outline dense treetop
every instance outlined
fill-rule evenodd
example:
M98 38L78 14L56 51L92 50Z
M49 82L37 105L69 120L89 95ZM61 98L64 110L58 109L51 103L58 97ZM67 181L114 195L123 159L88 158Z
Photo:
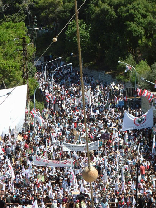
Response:
M146 87L152 90L153 86L141 81L141 76L151 81L155 82L156 67L156 5L155 0L81 0L77 0L78 8L83 4L79 11L79 21L83 62L85 66L111 71L115 72L121 79L134 81L133 75L129 73L125 75L124 70L124 66L118 64L118 60L124 61L134 66L139 74L137 80L141 87ZM29 72L33 71L30 63L34 60L34 55L39 58L46 50L44 55L52 55L55 57L62 56L65 61L72 61L76 66L78 63L78 54L76 34L75 11L75 0L0 0L0 61L0 83L3 79L8 84L19 82L22 75L21 67L23 63L23 56L18 52L14 53L13 51L21 50L22 42L18 45L17 41L12 41L16 38L26 37L28 46L27 64L31 70ZM52 38L57 36L59 33L58 41L52 44L47 51L46 49L52 42ZM29 73L29 77L34 75ZM36 54L34 51L36 48ZM71 52L73 55L71 58Z

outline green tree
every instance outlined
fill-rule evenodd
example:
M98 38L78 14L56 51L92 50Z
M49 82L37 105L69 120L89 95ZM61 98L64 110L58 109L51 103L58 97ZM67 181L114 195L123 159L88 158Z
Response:
M131 82L130 81L134 84L135 84L135 71L134 69L136 65L136 63L133 56L131 55L133 54L129 54L126 58L125 60L122 60L120 57L119 60L121 63L119 63L119 65L117 67L117 72L115 74L117 79L121 81L127 82ZM129 69L126 73L126 65L133 66L130 71Z
M0 11L0 15L1 19L0 17L1 22L4 21L10 22L10 21L14 22L18 22L25 21L25 19L27 15L27 9L29 5L32 0L22 1L24 0L3 0L1 1L0 2L1 7Z
M147 87L146 85L146 89L150 89L152 91L156 91L155 87L156 75L156 61L155 63L151 65L151 69L150 73L147 73L147 80L151 82L152 83L146 82Z
M148 74L152 73L151 69L147 62L147 61L140 60L142 61L138 62L140 63L136 65L136 70L137 74L136 74L138 82L139 87L142 89L149 89L151 88L149 83L143 80L146 79L150 81L148 77Z
M27 35L27 28L26 28L24 23L23 22L19 23L5 22L0 25L0 82L4 81L7 87L12 87L18 84L22 84L23 82L23 67L25 61L25 68L27 63L32 61L32 57L34 53L35 50L33 45L31 43L30 45L30 40L28 36ZM26 42L24 43L23 41L23 37L25 37Z
M89 6L90 12L90 17L89 17L91 25L90 36L91 34L91 41L94 48L96 60L98 60L95 62L103 62L103 66L108 67L112 67L116 66L119 56L124 58L126 55L128 49L127 46L127 42L124 36L123 31L125 27L121 18L118 11L121 5L121 1L100 1L92 0Z
M131 53L137 64L142 60L146 60L148 65L150 66L155 62L156 52L156 9L154 0L149 1L147 0L89 0L91 1L86 1L79 11L79 18L81 34L81 43L83 59L84 63L94 63L99 67L101 64L102 69L115 71L118 64L119 57L121 57L124 61ZM75 12L74 0L29 0L25 1L21 0L0 0L0 18L1 22L25 22L26 26L33 27L35 15L37 18L37 27L41 29L38 33L36 44L38 57L42 54L47 55L51 54L56 57L60 56L66 58L72 53L77 54L77 48L75 40L76 38L76 28L74 24L75 17L73 16ZM59 33L58 41L46 50L51 43L53 37L57 36ZM71 18L73 17L71 24L67 28L67 23ZM85 1L81 0L78 3L78 8ZM73 49L71 43L73 43Z
M89 30L90 32L90 26L86 25L86 24L83 20L79 20L80 37L81 39L81 48L83 60L85 60L85 62L90 61L90 59L88 59L88 55L91 55L91 44ZM76 55L78 55L77 35L77 29L75 20L72 20L68 26L68 28L65 33L66 35L66 47L67 51L72 52Z
M112 0L101 0L103 1L96 0L92 0L89 4L87 11L88 11L87 16L90 22L91 26L91 32L90 30L92 44L95 49L95 56L98 62L103 61L105 66L111 67L115 67L117 63L118 58L121 57L125 59L130 52L134 57L137 62L143 59L147 59L147 54L142 52L146 52L146 44L151 51L154 47L150 48L154 35L156 18L155 17L155 9L154 2L150 2L146 0L118 0L120 1Z
M154 32L156 28L155 27L156 22L155 15L156 13L155 4L146 0L139 0L137 1L129 1L129 3L125 6L123 5L119 10L121 16L123 20L125 27L124 34L127 38L129 50L135 57L139 62L142 58L147 58L147 56L145 57L141 48L148 47L150 46L154 36L155 32Z
M58 31L59 22L58 22L60 14L63 8L62 9L63 1L61 0L36 0L35 3L34 8L35 14L37 17L39 23L42 27L53 28L58 32L57 29Z
M65 31L67 28L67 24L70 19L74 14L75 13L74 8L74 1L70 0L66 1L60 0L36 0L32 11L32 16L36 15L37 17L38 27L41 28L40 34L38 35L37 40L37 55L42 54L46 49L45 55L47 55L51 54L56 57L60 56L64 56L64 57L68 56L65 46L66 42L65 41L66 37L65 36ZM51 44L53 37L54 37L58 36L59 35L58 39L57 43L52 45L53 46L47 49L49 50L46 50L49 45Z

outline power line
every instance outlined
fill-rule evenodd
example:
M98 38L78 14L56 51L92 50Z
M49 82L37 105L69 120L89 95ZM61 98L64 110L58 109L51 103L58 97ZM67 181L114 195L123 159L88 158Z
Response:
M75 12L73 15L61 30L58 34L57 36L56 34L56 38L60 37L59 36L64 30L72 20L75 16L76 14ZM42 54L37 60L38 62L40 59L46 52L51 46L53 43L53 41L52 41ZM82 6L86 3L86 0L80 5L80 7L76 10L79 11L80 10Z
M58 38L60 35L72 20L75 16L77 14L74 13L73 15L61 30L58 34L57 36L56 34L56 38ZM51 46L53 43L53 41L52 41L42 54L40 56L37 60L38 62L40 59L46 52ZM23 1L25 2L21 4L21 6L24 5L26 5L28 8L29 6L31 3L32 2L27 2ZM80 7L76 10L79 11L86 2L86 0L80 5ZM15 14L18 15L22 9L21 7L20 10Z
M136 74L137 74L138 78L140 76L141 79L142 80L154 85L156 84L152 82L148 80L147 80L143 77L141 76L136 72L136 68L133 66L125 62L119 61L118 62L118 63L125 64L125 65L130 67L134 69ZM131 69L129 68L124 72L126 72Z
M61 30L56 37L57 39L59 36L64 30L72 20L75 16L76 14L75 12L73 15ZM46 52L51 46L53 44L53 40L42 54L37 60L38 62L39 60ZM8 94L8 95L2 103L0 103L0 105L4 102L11 93L19 84L18 82L18 84L9 94L7 92L6 96ZM80 5L80 7L76 10L79 11L80 10L82 6L86 3L86 0ZM30 4L31 3L26 4L24 0L24 4L23 2L22 5L26 5L29 6ZM21 9L15 14L19 14L22 9L21 7Z
M24 8L21 6L26 6L28 8L31 3L29 0L28 0L29 2L24 1L21 5L20 3L20 7L21 7L16 13L17 17L22 10ZM9 8L9 4L4 4L3 6L2 4L3 11L5 11L5 9Z
M7 96L0 104L1 106L11 94L16 88L19 84L18 82L18 85L14 87L11 91L4 95L2 96L6 96L7 94ZM1 95L0 97L2 97Z
M141 77L141 80L145 81L151 84L155 85L156 84L150 81L145 79L146 78Z

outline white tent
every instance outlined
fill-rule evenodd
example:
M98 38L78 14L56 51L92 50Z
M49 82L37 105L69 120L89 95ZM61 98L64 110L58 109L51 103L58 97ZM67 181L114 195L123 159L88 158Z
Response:
M16 129L17 132L21 131L25 120L25 113L27 94L27 85L21 85L23 86L19 86L12 88L0 90L0 135L8 134L9 133L9 129L11 130Z

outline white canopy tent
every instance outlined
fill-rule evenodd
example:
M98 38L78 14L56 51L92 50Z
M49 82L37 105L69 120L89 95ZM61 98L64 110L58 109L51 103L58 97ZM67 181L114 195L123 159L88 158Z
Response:
M22 130L23 125L25 121L25 113L27 94L27 85L23 85L19 86L12 88L0 90L0 135L8 134L9 132L9 130L15 130L18 132Z

